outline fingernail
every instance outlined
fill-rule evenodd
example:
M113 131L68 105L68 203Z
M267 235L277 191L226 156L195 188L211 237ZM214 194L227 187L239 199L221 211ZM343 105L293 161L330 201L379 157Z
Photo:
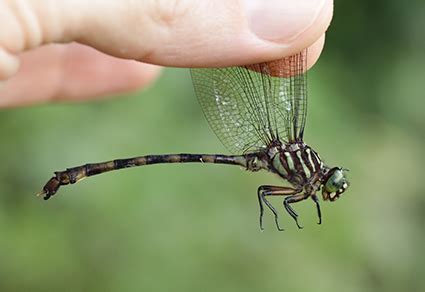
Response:
M261 39L283 43L288 43L295 39L314 23L317 18L321 13L327 0L243 0L244 8L251 31Z

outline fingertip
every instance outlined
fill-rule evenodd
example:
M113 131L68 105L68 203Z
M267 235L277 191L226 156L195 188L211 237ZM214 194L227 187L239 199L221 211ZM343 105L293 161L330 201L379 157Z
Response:
M323 30L322 26L327 27L332 15L332 0L270 0L266 1L260 0L242 0L249 28L255 35L261 39L274 42L281 44L289 44L304 34L312 28ZM319 37L319 33L315 39Z
M310 46L308 48L307 64L307 68L309 69L314 66L314 65L318 60L323 49L325 41L325 35L324 33L321 37Z
M118 93L133 91L147 86L153 82L160 73L161 67L130 60L121 59L106 55L86 46L76 44L64 45L55 44L43 47L21 54L20 58L22 63L16 75L3 82L0 87L0 108L19 106L56 101L82 101L110 97Z
M121 68L123 75L116 78L117 84L117 91L131 91L146 87L153 83L159 76L161 74L162 68L161 66L138 62L139 61L130 61Z
M273 32L268 32L263 28L263 36L255 34L258 38L249 40L247 38L241 42L243 48L239 50L242 52L247 52L245 56L241 54L240 57L246 57L251 59L250 63L257 63L265 61L275 60L301 52L304 48L309 48L308 53L308 68L310 68L318 59L323 48L325 39L325 33L330 24L333 14L333 0L312 1L308 0L300 1L281 1L286 4L288 8L287 14L290 15L288 25L275 25ZM244 59L240 63L238 59L238 64L244 64ZM273 26L272 23L267 25Z
M57 92L52 97L53 100L59 100L74 101L109 97L115 94L137 90L150 84L157 78L161 71L161 66L143 63L133 60L127 60L110 56L97 51L89 47L77 44L73 44L68 47L68 53L64 57L67 65L62 68L63 72L62 75L66 82L61 82Z

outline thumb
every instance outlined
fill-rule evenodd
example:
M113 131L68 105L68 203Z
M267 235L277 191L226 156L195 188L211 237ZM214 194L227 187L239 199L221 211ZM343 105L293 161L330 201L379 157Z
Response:
M311 45L323 35L331 20L333 4L332 0L181 0L154 1L111 1L103 2L102 7L96 7L92 4L88 4L87 10L76 36L82 42L118 57L137 59L141 61L159 65L184 67L241 65L269 60L296 53ZM81 25L86 28L81 30Z
M111 0L95 1L76 0L48 1L26 0L28 1L5 1L13 8L3 10L4 33L0 38L0 67L16 65L9 58L21 52L47 43L76 41L88 45L113 56L166 66L188 67L241 65L275 59L295 53L311 45L323 35L332 18L333 0L168 0L131 0L115 1Z

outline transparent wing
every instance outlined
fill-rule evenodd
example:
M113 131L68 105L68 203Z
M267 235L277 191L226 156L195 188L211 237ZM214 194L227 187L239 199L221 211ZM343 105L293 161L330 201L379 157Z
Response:
M195 91L205 115L210 125L223 144L233 153L243 153L260 149L265 147L274 141L278 140L284 142L302 141L305 124L307 104L306 77L306 61L307 51L305 50L299 54L274 61L251 65L222 68L207 68L191 69L192 78Z

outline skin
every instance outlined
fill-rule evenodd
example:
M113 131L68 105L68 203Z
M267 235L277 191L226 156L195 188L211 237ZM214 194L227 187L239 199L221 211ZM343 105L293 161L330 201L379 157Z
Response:
M0 0L0 92L0 108L12 107L57 101L83 101L142 88L152 83L159 75L161 66L184 67L211 67L249 64L276 59L296 53L307 47L309 51L308 61L310 68L317 60L323 47L325 32L332 18L333 0L138 0L93 0ZM261 8L255 3L264 3Z

